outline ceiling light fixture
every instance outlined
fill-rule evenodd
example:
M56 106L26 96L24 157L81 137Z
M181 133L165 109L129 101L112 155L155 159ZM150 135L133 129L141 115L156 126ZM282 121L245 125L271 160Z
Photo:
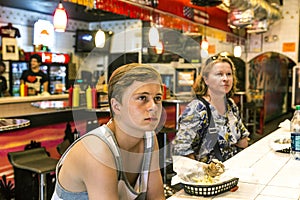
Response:
M95 37L95 46L98 48L103 48L105 45L105 39L106 41L105 32L103 30L99 29L96 34Z
M202 49L200 51L201 58L208 58L209 56L208 50Z
M233 52L235 57L241 57L242 51L241 43L240 38L241 37L240 34L240 29L239 27L238 32L237 45L234 46L234 52Z
M152 25L149 31L149 40L150 46L157 46L159 42L159 32L155 25Z
M201 48L205 50L208 50L209 44L208 45L208 41L205 35L204 38L201 42Z
M208 50L209 45L208 42L206 35L206 27L207 29L205 22L204 25L204 37L202 37L201 44L200 43L201 49ZM207 13L207 7L205 7L205 13Z
M57 8L56 9L53 16L53 20L54 30L57 32L65 32L67 24L67 14L65 8L63 6L61 1L60 1Z
M240 45L236 45L234 48L234 56L237 57L241 57L242 51L242 49Z
M162 42L163 41L159 41L155 47L155 50L156 54L163 54L164 50L164 46Z

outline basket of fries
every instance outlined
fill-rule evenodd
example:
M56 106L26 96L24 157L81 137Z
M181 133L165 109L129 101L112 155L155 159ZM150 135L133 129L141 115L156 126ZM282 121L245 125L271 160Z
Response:
M199 162L188 158L177 157L174 164L175 164L174 171L178 174L174 178L183 185L184 191L188 194L198 196L212 196L220 194L228 191L232 191L238 188L237 186L239 179L230 175L225 173L225 167L221 161L215 160L208 164Z
M189 194L199 196L212 196L223 193L229 191L233 188L237 186L239 178L233 178L229 180L224 182L210 185L194 185L185 183L183 184L184 188L184 191Z

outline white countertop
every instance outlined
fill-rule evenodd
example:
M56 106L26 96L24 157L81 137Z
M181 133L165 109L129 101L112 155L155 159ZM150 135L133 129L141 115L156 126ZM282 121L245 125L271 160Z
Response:
M31 102L38 101L49 100L64 99L68 99L68 94L55 94L57 95L40 96L42 95L31 96L19 97L21 96L8 97L4 97L0 98L0 104L17 103Z
M6 97L0 98L0 118L18 118L31 115L46 113L53 112L57 112L57 110L44 109L40 109L33 106L32 105L33 102L46 101L56 101L54 100L68 101L68 94L59 94L61 95L40 96L36 96L16 97Z
M224 162L226 168L231 170L239 177L238 190L234 192L228 192L212 197L197 197L188 195L182 190L171 197L167 200L198 199L202 199L227 200L231 199L248 200L300 200L300 161L297 161L291 158L290 154L285 153L275 152L270 146L271 142L286 135L287 138L290 137L290 132L282 128L280 128L263 138L228 160Z

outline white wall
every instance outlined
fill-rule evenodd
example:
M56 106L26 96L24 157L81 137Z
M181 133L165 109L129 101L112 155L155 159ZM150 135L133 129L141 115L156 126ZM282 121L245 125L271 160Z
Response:
M260 35L263 39L262 48L262 52L252 53L248 53L247 60L248 61L255 57L263 52L273 51L284 54L290 58L295 62L298 63L298 57L299 35L299 0L287 0L282 2L285 4L281 7L282 15L282 19L274 23L267 32ZM284 43L291 43L295 43L296 47L294 52L283 52L282 48ZM273 35L277 35L279 40L275 41L269 42L264 42L264 37L268 36L272 37Z

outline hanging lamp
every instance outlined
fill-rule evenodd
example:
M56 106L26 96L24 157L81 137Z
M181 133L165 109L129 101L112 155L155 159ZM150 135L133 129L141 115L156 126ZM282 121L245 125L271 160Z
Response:
M95 46L98 48L103 48L105 45L105 39L106 41L105 32L103 30L99 29L96 34L95 37Z
M237 57L241 57L242 51L242 49L240 45L236 45L234 48L234 56Z
M157 45L159 42L159 32L155 25L152 25L149 31L149 36L148 34L150 46L157 46Z
M202 49L201 48L200 53L201 57L204 58L208 58L209 56L208 50Z
M53 19L53 23L54 29L56 32L65 32L67 24L67 14L65 8L63 6L61 1L60 1L57 8L56 9L54 13Z
M201 42L201 48L205 50L208 50L209 44L208 45L208 41L205 35L204 38Z
M202 49L207 51L209 46L206 34L207 29L206 31L207 28L205 23L204 25L204 36L201 41L201 45L200 43L201 49ZM205 7L205 13L207 13L207 7Z
M155 49L156 54L163 54L164 50L164 46L162 42L163 41L159 41L156 45L154 49Z
M235 57L241 57L242 51L240 39L240 29L238 29L238 32L237 45L234 46L234 48L233 52Z

